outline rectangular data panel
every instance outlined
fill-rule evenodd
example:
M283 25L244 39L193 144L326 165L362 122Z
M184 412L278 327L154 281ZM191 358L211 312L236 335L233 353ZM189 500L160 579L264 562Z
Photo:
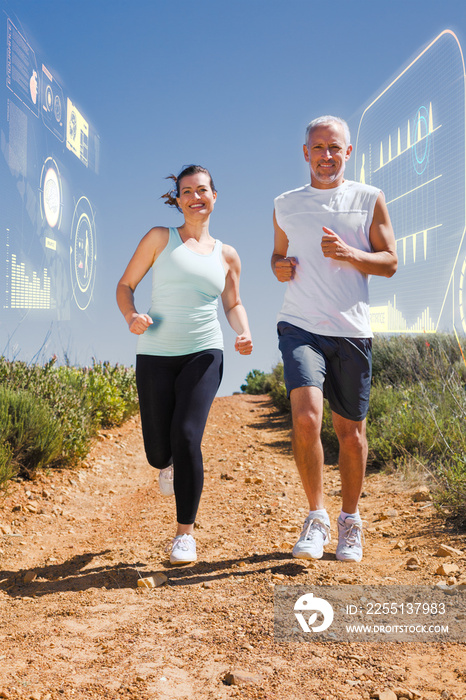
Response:
M465 333L463 287L465 248L465 72L463 56L457 37L448 30L443 32L373 99L363 112L358 126L354 157L355 179L381 188L384 192L395 234L399 262L397 274L391 280L373 276L370 283L371 321L374 332L414 333L450 330L455 326Z
M97 269L97 240L95 195L99 166L100 141L98 133L81 104L59 76L59 69L49 63L35 39L23 25L20 16L8 16L6 12L0 12L0 33L3 49L0 53L0 129L0 317L3 334L18 335L17 329L25 319L37 322L73 321L89 308L93 300Z

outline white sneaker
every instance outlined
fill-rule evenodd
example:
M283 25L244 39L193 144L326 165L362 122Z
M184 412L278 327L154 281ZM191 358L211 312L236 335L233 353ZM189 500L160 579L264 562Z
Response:
M308 516L304 522L304 526L300 536L292 551L293 557L301 559L320 559L323 555L323 547L330 542L330 525L320 518Z
M363 533L363 525L360 518L350 516L343 520L339 517L337 522L339 535L338 544L336 551L336 558L341 561L349 561L360 562L363 555L362 547Z
M174 487L173 483L174 475L173 464L170 464L169 466L159 471L159 485L160 491L163 496L170 496L174 495Z
M174 538L172 542L170 556L170 564L183 564L192 563L197 560L196 545L194 538L188 534L183 534Z

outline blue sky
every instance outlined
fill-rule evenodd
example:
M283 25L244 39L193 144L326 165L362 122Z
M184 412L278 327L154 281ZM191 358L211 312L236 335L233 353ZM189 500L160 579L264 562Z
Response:
M214 236L236 247L242 260L242 297L250 318L256 350L250 358L234 356L234 334L224 323L226 375L219 393L223 395L237 390L252 367L268 371L280 360L276 344L275 319L285 290L270 273L273 197L308 181L308 171L302 156L303 131L309 120L326 112L344 116L355 129L361 109L385 82L428 42L447 27L456 32L464 48L466 36L466 3L447 0L439 4L409 0L381 3L361 1L324 3L320 0L238 0L233 3L208 0L201 2L146 0L80 0L79 4L61 0L9 0L1 5L16 14L33 45L53 69L101 135L101 170L95 185L98 234L98 263L94 302L81 320L78 333L85 336L89 352L99 359L133 364L136 337L130 335L115 303L115 286L140 238L154 225L180 225L181 216L164 205L159 196L166 191L165 177L187 163L199 162L210 169L219 193L210 228ZM136 295L138 309L147 311L149 286L144 280ZM49 346L49 355L61 349Z

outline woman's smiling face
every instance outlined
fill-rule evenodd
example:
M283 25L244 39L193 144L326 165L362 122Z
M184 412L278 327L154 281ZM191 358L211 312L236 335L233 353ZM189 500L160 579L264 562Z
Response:
M210 214L213 210L217 195L217 193L212 191L209 175L202 172L183 177L179 183L179 189L180 195L177 199L180 208L185 215Z

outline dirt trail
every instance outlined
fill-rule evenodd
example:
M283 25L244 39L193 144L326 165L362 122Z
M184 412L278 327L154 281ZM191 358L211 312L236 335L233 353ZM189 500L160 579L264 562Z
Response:
M466 699L464 648L462 644L344 643L275 643L273 632L273 591L275 585L356 584L434 584L442 579L435 572L442 561L455 562L459 568L455 580L466 583L465 537L448 529L429 502L413 502L413 490L396 478L369 473L360 509L367 524L364 560L359 565L337 562L333 540L322 560L307 566L289 554L307 511L290 450L288 420L275 411L268 398L239 395L215 399L204 438L205 484L197 525L198 563L188 568L170 566L164 549L173 534L174 501L159 495L154 470L147 465L143 452L138 418L107 434L93 448L85 469L55 472L12 485L0 508L0 698L41 700L103 698L226 700L232 698L279 700L360 700L391 690L384 698ZM334 541L340 503L338 469L328 465L325 476ZM137 586L138 579L163 573L169 578L164 585L147 591ZM442 542L461 550L464 555L441 561L434 555ZM231 670L250 674L249 685L226 685L225 676ZM407 569L408 558L416 556L419 568Z

